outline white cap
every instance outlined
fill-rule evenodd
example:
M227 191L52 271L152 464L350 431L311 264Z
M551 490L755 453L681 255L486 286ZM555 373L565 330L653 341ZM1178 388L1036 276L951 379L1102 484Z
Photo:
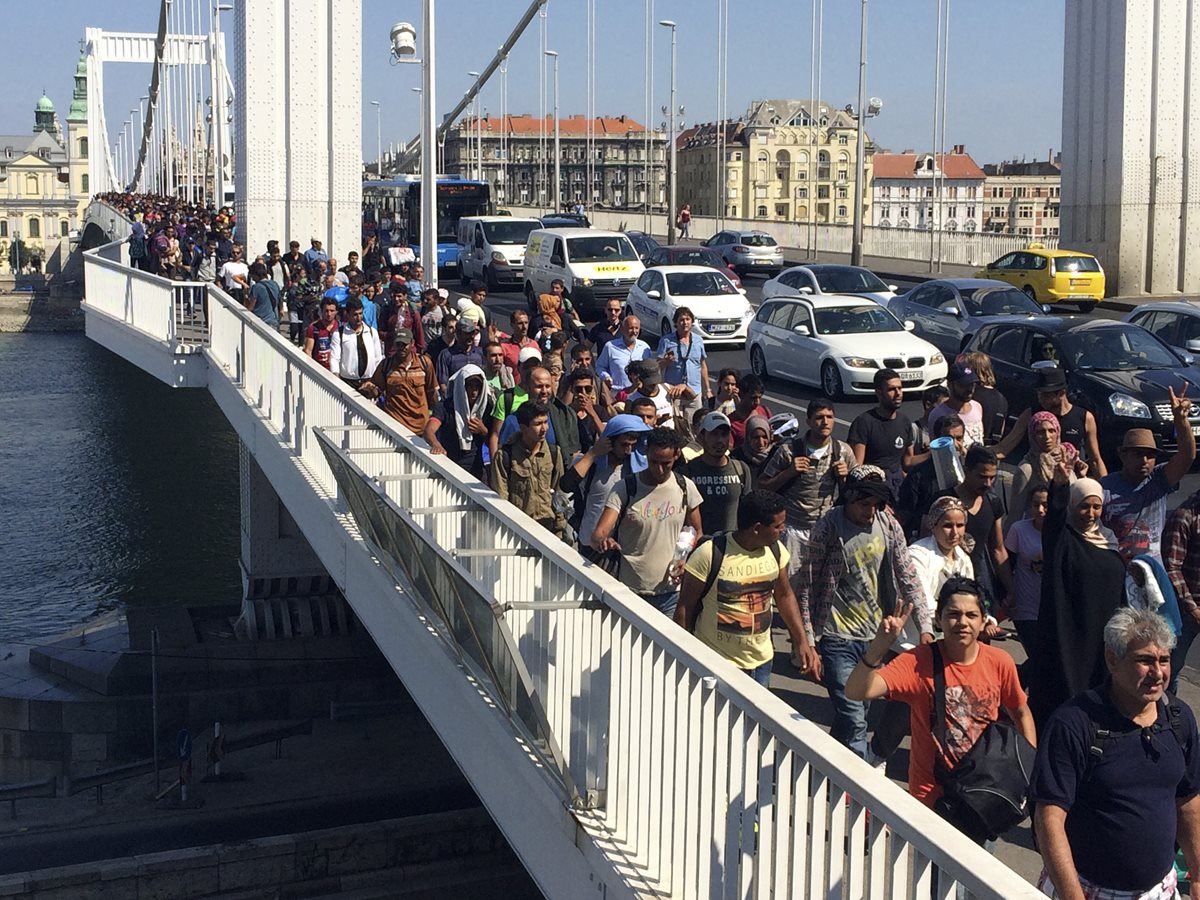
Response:
M542 355L540 351L537 347L529 346L521 349L518 356L518 365L522 364L530 360L542 360Z

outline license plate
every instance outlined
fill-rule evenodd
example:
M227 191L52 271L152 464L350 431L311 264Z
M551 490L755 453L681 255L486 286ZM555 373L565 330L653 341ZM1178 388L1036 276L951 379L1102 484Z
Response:
M1069 279L1069 286L1085 286L1090 284L1090 281L1087 279Z
M901 372L900 376L902 383L909 382L921 382L923 380L923 371L916 371Z
M1200 437L1200 425L1195 425L1191 427L1193 436Z
M718 324L716 325L709 326L710 333L731 333L736 330L736 326L729 324Z
M755 265L770 265L774 261L767 259L757 259L753 261Z

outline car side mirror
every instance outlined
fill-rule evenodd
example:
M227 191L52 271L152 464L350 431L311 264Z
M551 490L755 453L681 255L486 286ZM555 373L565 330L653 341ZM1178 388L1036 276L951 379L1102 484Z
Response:
M890 292L894 293L898 291L898 285L890 284L886 286Z
M1185 344L1185 349L1190 352L1195 353L1200 353L1200 339L1190 339Z
M661 299L661 293L658 289L653 289L646 292L646 296L650 299L657 300Z
M997 268L995 264L996 263L990 263L986 265L986 270L991 271L996 269Z
M940 311L947 314L955 316L961 316L961 311L959 307L952 303L941 307Z
M797 289L800 294L812 294L813 292L811 286L804 286Z
M737 288L738 293L742 295L746 295L747 294L747 290L742 287L738 287L740 288Z
M1042 312L1046 314L1050 314L1053 310L1049 304L1042 304L1041 307Z
M803 324L793 326L793 332L801 336L810 336L810 331L808 326Z
M1189 366L1193 365L1195 361L1195 356L1191 353L1185 352L1180 354L1184 364Z
M915 330L915 323L911 320L906 320L902 323L905 330L911 332Z

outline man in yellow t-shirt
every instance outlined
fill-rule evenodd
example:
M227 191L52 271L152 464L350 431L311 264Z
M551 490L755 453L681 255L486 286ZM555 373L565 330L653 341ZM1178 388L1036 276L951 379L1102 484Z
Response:
M698 546L686 563L675 620L681 627L695 632L696 636L764 686L768 686L774 654L771 633L772 614L777 606L791 637L803 674L820 679L820 661L815 649L809 644L800 611L788 577L789 554L780 541L786 525L785 503L776 493L753 489L739 499L736 531L722 533ZM719 557L716 577L711 577L714 553Z

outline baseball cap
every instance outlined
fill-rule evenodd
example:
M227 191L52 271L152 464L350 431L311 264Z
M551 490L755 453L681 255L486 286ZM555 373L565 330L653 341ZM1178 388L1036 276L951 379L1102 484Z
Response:
M630 364L629 369L630 374L635 374L643 386L653 386L662 383L662 374L656 361L652 360L639 360Z
M967 384L975 384L978 380L974 369L965 364L955 362L949 369L947 379L952 382Z
M456 329L458 333L473 334L478 330L478 326L474 319L467 317L461 317L458 321Z
M403 327L399 327L394 330L393 343L400 343L411 344L413 340L413 334L410 328Z
M717 411L711 411L704 416L701 422L698 430L701 432L707 432L715 430L722 427L731 428L731 423L728 417L724 413Z
M531 360L536 360L541 361L542 355L540 351L537 347L529 346L521 349L518 355L518 365L519 365Z

